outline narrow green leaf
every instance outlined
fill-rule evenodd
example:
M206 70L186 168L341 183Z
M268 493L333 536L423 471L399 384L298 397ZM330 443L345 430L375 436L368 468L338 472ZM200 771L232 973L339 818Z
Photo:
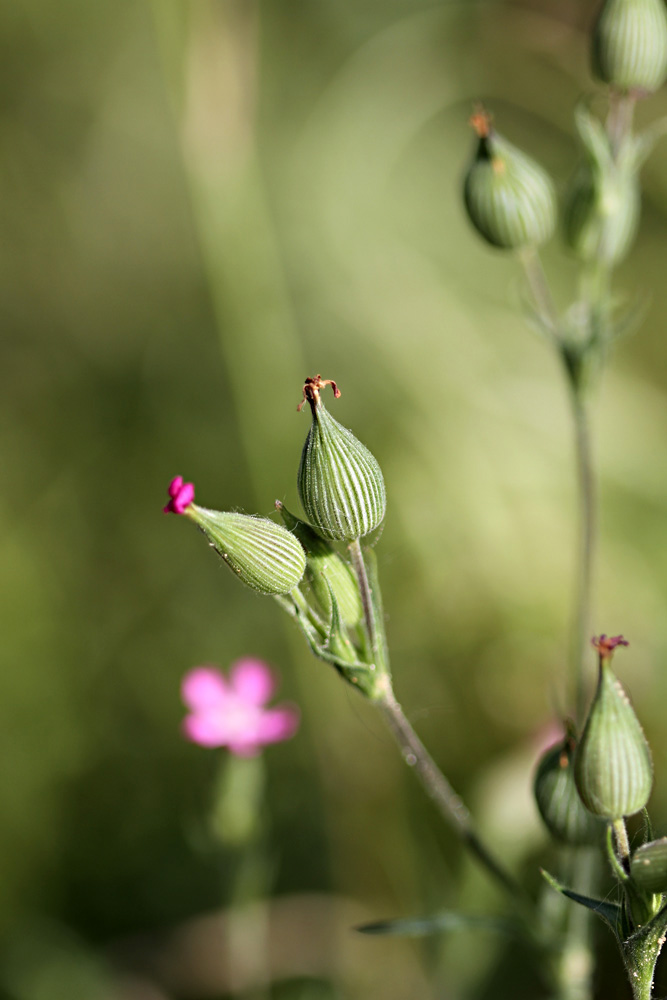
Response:
M596 913L608 925L615 935L619 937L618 930L622 915L622 907L617 903L603 900L599 900L583 895L565 887L546 870L541 869L541 874L550 886L568 898Z
M462 930L487 930L498 933L513 936L520 933L519 925L514 921L497 917L461 913L453 911L444 911L430 916L394 919L372 922L355 928L359 933L373 935L421 937Z

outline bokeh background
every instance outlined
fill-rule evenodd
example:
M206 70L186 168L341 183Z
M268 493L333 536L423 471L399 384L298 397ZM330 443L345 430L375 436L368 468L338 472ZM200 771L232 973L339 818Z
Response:
M194 482L204 505L269 514L277 497L296 510L296 470L309 419L295 411L304 377L320 372L343 388L334 414L369 445L383 466L390 499L386 526L378 547L397 693L427 744L511 865L536 887L536 867L551 858L528 793L535 756L562 708L576 512L568 402L556 360L520 316L521 285L515 261L484 246L463 218L460 181L473 144L466 122L474 99L485 98L505 135L548 166L561 188L576 158L571 113L580 94L591 91L586 42L595 7L586 0L461 3L402 0L23 0L0 11L1 347L0 433L2 464L0 775L0 989L13 1000L192 1000L240 996L303 1000L539 996L528 962L490 934L417 939L360 937L350 928L366 920L454 909L494 913L501 905L431 809L371 709L308 651L275 603L242 588L187 523L161 516L167 482L178 472ZM617 275L617 288L646 301L646 321L616 351L594 402L600 545L595 574L594 631L623 632L632 642L616 663L652 739L658 779L652 806L658 832L666 833L667 475L667 282L667 144L661 145L644 169L645 200L639 243ZM266 898L230 916L239 853L214 847L207 825L221 756L186 744L180 734L179 679L197 662L229 663L247 653L265 658L281 672L281 696L300 703L303 721L298 737L267 752ZM569 302L577 270L555 240L544 254L558 303ZM617 958L606 950L596 977L600 997L628 995ZM667 114L663 92L639 108L642 122ZM229 921L246 960L229 959Z

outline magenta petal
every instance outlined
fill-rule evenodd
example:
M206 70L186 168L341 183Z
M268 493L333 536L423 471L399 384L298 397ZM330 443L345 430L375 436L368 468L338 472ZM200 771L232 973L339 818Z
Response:
M183 731L187 738L193 742L206 747L217 747L224 746L227 742L224 727L220 725L220 720L214 716L206 714L192 715L186 717L183 722Z
M230 669L230 682L236 695L243 701L250 705L259 706L264 705L273 694L276 684L275 678L269 666L260 660L245 658L235 662Z
M190 483L185 483L180 488L177 495L174 500L174 504L177 513L184 513L187 508L193 501L195 493L194 484Z
M183 478L180 476L176 476L170 483L168 489L168 493L171 498L176 498L183 485Z
M205 711L212 708L217 709L227 701L229 696L229 689L226 681L220 671L212 667L202 666L194 668L184 676L181 687L181 697L186 706L194 711Z
M296 733L300 720L298 709L294 706L288 705L270 710L263 713L257 731L257 737L263 743L271 743L289 739Z

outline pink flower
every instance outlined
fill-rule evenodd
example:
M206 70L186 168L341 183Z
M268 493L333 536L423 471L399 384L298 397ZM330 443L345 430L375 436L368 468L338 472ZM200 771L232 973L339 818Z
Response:
M184 734L193 742L206 747L226 747L237 756L250 757L258 755L264 745L292 738L298 727L299 713L295 706L286 704L273 708L264 707L274 693L276 682L271 669L262 661L248 658L236 661L231 667L229 677L225 678L218 669L208 666L195 667L184 676L181 690L182 700L190 711L183 723Z
M188 506L193 502L195 492L193 483L184 483L182 476L178 476L173 479L168 488L168 492L171 499L163 509L165 513L170 512L178 514L183 514Z

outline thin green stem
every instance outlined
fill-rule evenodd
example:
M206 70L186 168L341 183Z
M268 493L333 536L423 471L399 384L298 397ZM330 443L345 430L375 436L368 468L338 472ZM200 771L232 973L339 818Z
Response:
M527 905L528 900L520 886L484 843L475 828L468 809L438 767L409 722L393 692L384 652L386 645L383 619L375 611L380 604L379 595L373 595L359 539L348 545L360 592L368 647L375 665L383 673L377 686L378 692L376 703L401 750L405 762L414 769L426 791L449 826L453 828L465 845L497 883L518 902Z
M573 604L571 617L570 694L578 724L583 721L586 690L584 682L584 649L589 627L591 582L594 539L594 490L588 417L585 400L585 391L579 383L577 370L572 365L560 327L558 315L537 248L529 247L520 251L519 256L535 305L548 329L552 332L554 343L562 360L569 387L574 429L579 519Z
M558 314L538 250L533 246L528 246L518 250L518 258L522 266L534 303L543 322L557 343L561 340Z
M593 928L589 911L582 907L573 905L561 895L559 899L569 904L564 911L565 929L562 948L558 956L556 975L558 984L558 1000L590 1000L592 993L592 978L594 969L593 942ZM598 873L598 859L596 850L583 847L569 848L563 850L561 869L569 885L576 886L578 891L586 895L592 895Z
M374 599L364 558L359 538L349 544L349 550L353 568L357 581L362 604L366 642L372 663L377 670L386 673L388 669L385 653L386 645L384 637L384 624L376 613L376 603Z
M610 94L609 109L605 128L607 132L613 157L616 160L625 140L632 130L634 111L636 104L636 98L632 95L613 90Z
M594 482L587 409L583 392L571 383L571 402L574 427L578 492L578 533L572 623L571 654L571 682L578 726L583 723L586 701L586 686L584 682L584 653L589 627L593 553L594 543Z
M620 818L613 821L612 825L616 842L619 859L625 868L629 862L630 854L630 848L626 825L624 819Z
M476 829L468 809L433 760L406 717L390 686L377 704L401 750L405 762L414 769L427 793L447 823L458 835L466 847L494 880L518 903L524 906L529 902L524 892L503 864L485 844Z

